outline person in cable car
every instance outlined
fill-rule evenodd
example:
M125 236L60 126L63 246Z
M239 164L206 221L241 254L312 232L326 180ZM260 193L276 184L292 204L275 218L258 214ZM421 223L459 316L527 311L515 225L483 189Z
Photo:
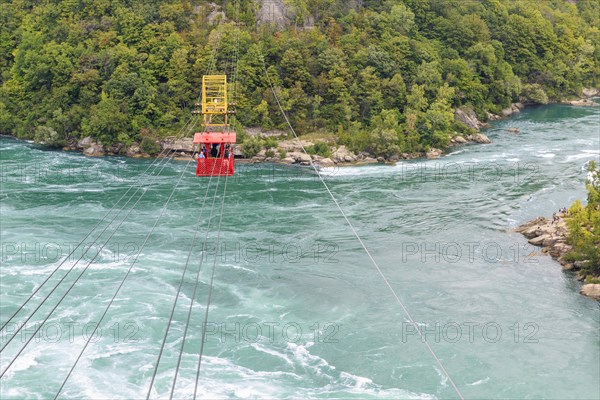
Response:
M217 158L219 154L219 149L217 144L213 144L210 153L212 158Z
M232 153L229 145L225 145L224 156L223 166L225 170L228 170L229 168L229 160L232 155Z

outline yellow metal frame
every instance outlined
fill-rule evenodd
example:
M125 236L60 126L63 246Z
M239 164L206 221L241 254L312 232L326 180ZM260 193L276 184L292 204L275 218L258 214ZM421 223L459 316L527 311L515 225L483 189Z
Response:
M228 117L228 100L227 79L227 75L204 75L202 82L202 102L201 104L204 124L207 131L210 131L210 127L217 127L227 129L229 128Z

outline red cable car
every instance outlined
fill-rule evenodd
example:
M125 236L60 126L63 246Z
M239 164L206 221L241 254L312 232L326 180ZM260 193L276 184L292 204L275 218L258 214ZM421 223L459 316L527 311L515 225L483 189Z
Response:
M235 114L235 110L229 107L236 105L228 102L228 88L226 75L204 75L202 85L202 102L195 105L202 108L193 114L202 114L203 120L204 132L195 133L193 144L198 147L197 151L198 155L196 172L196 176L230 176L234 174L235 159L233 145L236 141L236 133L230 131L229 114Z
M203 132L201 133L196 133L194 137L194 145L201 145L200 149L198 153L196 173L197 176L230 176L234 174L235 166L234 150L232 144L236 142L236 132Z

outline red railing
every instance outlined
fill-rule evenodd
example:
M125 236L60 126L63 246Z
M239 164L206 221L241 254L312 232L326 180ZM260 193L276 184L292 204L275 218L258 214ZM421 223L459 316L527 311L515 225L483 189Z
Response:
M235 160L233 157L227 158L220 157L218 158L207 158L198 158L197 163L196 176L230 176L234 174Z

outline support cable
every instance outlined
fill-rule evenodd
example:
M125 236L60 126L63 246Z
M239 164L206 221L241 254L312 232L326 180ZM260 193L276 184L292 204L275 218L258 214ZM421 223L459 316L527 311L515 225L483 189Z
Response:
M206 328L208 317L211 300L214 281L215 269L218 255L216 252L213 263L206 307L205 312L204 321L202 327L201 345L200 349L194 389L193 399L196 400L202 358L206 336ZM217 233L217 238L216 247L218 250L221 236L221 227L226 195L227 185L227 176L225 176L224 188L220 211L219 222Z
M195 244L197 235L199 228L203 211L204 209L216 164L214 162L213 167L205 195L196 227L193 240L187 257L183 272L171 311L166 329L164 334L159 353L154 369L146 399L150 398L152 389L154 384L164 349L168 335L174 316L180 293L183 285L184 279ZM208 232L210 231L210 227L214 205L214 199L213 201L208 221L207 231L206 235L208 236ZM218 187L218 178L214 196L216 200ZM202 259L204 256L204 242L202 250Z
M123 219L119 223L115 229L104 243L90 262L86 266L76 278L54 307L46 317L42 323L38 325L32 336L18 352L17 354L9 364L7 368L0 374L0 378L5 374L12 365L43 326L53 313L66 297L71 290L98 256L106 245L126 220L137 205L147 192L147 189L144 190L133 206L129 210ZM15 333L2 349L4 349L16 335ZM164 163L157 176L159 176L166 165L166 163ZM21 330L24 325L22 325L17 332ZM181 175L185 174L185 168ZM43 300L45 301L50 296L48 296ZM187 168L191 160L186 165ZM27 319L31 318L31 316Z
M195 283L188 310L187 318L184 331L174 377L170 395L170 399L172 399L174 394L177 379L186 340L193 307L195 300L204 258L212 221L213 212L215 208L216 200L218 196L218 192L220 181L220 176L217 180L217 184L213 198L210 214L208 220L208 224L204 240L202 245L201 256L199 265L195 280ZM186 263L186 269L192 253L192 249L191 247ZM165 343L166 337L166 333L161 348L161 353ZM218 243L216 249L216 255L218 252ZM155 375L157 369L155 369ZM169 325L170 327L170 320ZM158 360L157 365L158 367Z
M421 339L447 378L456 393L460 399L464 400L463 395L456 385L439 358L436 354L431 346L427 341L421 330L421 327L417 324L404 304L375 260L355 228L340 205L338 201L323 178L318 168L314 163L311 156L310 165L314 170L337 208L370 260L380 276L398 304L402 309L408 319L408 321L417 331ZM274 96L278 106L286 122L294 136L298 142L304 153L309 155L289 120L281 104L268 73L265 60L261 49L259 48L260 55L264 71L267 81Z
M89 266L96 258L100 253L99 251L90 262L83 270L67 290L63 295L59 301L49 313L41 324L39 324L35 331L32 335L20 349L6 368L0 375L0 378L2 378L22 353L27 346L35 337L35 336L66 297L70 291L75 285ZM113 236L117 231L117 230L125 220L126 218L119 223L116 230L112 232L107 241L108 242ZM126 217L131 213L142 197L141 195L132 208L127 213Z
M163 216L167 208L191 161L190 159L186 165L186 167L182 173L170 194L159 215L147 236L145 238L141 246L134 259L131 263L125 275L116 290L95 327L92 333L88 338L85 344L71 368L54 398L56 400L70 377L80 359L87 348L91 340L94 336L98 328L104 319L113 303L131 272L134 265L137 263L139 256L147 243L149 238L154 232L159 222ZM200 217L196 229L196 234L200 225ZM193 248L196 236L194 233L194 240L191 247ZM208 183L206 193L208 193L210 182ZM202 209L205 207L203 202ZM183 281L183 275L182 277L182 283Z
M173 318L186 271L188 267L189 262L195 242L196 235L198 231L196 229L194 236L193 244L190 248L184 269L184 270L173 305L165 332L154 368L153 373L146 398L147 400L150 398L164 349ZM209 65L208 75L210 75L216 66L216 54L220 44L223 34L220 30L218 34L217 40ZM214 162L202 207L202 210L204 209L204 204L206 200L215 169L217 163ZM209 220L209 225L207 229L207 236L210 228L210 222L212 218L212 214L214 207L214 198L213 201L213 205L211 209ZM214 197L216 199L219 179L218 179ZM204 258L204 245L203 243L202 256ZM202 212L201 210L198 223L199 225Z
M159 221L163 217L164 213L183 177L191 161L191 159L186 165L164 206L163 207L159 216L156 220L150 232L146 237L136 256L114 294L108 305L104 311L100 319L93 332L89 337L74 363L56 395L55 399L58 397L70 377L81 357L87 348L96 331L105 317L129 275L133 267L137 261L150 236L153 234ZM196 236L199 228L204 207L208 194L211 182L209 180L196 227L190 251L190 256L196 240ZM189 255L185 266L180 283L177 296L178 296L182 286L187 269L189 260ZM174 311L176 303L176 301L172 310ZM213 166L213 173L214 171L214 164Z
M196 390L199 377L201 358L204 347L205 333L214 279L214 275L220 242L221 226L227 187L227 180L228 176L226 174L220 212L218 229L217 230L217 239L215 257L212 268L211 278L204 322L202 326L203 333L202 337L196 381L194 393L194 399L196 396ZM207 231L203 246L202 255L196 277L195 285L189 306L186 324L182 341L170 394L170 400L172 400L174 395L175 389L188 330L189 327L197 290L200 278L200 274L204 258L204 248L208 239L209 229ZM237 89L237 74L239 50L239 27L235 24L236 34L235 40L236 46L232 55L231 66L231 75L234 79L233 101L236 102ZM237 1L235 9L234 22L239 18L239 1ZM212 203L211 216L215 205L216 195Z
M212 296L212 292L214 285L214 279L218 254L216 252L213 263L205 312L204 319L202 326L202 334L195 381L193 399L195 400L197 396L198 385L200 376L201 364L206 338L206 329ZM237 30L236 45L236 54L234 80L234 102L237 102L237 97L238 93L237 88L238 80L237 82L238 72L239 50L239 29ZM227 186L227 175L225 181L223 195L220 212L218 229L217 230L217 240L216 247L219 248L221 233L222 217L223 217L226 194ZM236 4L236 8L239 18L239 0Z
M154 165L158 161L158 165L167 157L171 149L164 148L161 152L138 178L117 201L112 207L96 224L78 244L72 250L62 261L30 295L26 301L19 307L0 328L1 332L12 320L32 299L37 293L61 267L75 252L109 215L125 197L131 189L135 187ZM191 121L191 119L180 129L181 137L183 136L185 128ZM161 159L162 154L167 149L167 154ZM120 212L126 206L124 206L118 211Z
M10 338L0 349L0 354L18 334L22 329L36 313L41 308L54 292L74 269L76 265L80 262L87 253L85 250L70 268L55 285L52 289L37 306L34 310L18 328ZM152 175L144 177L144 182L142 182L128 200L119 210L90 245L90 249L107 230L136 195L143 187L146 182ZM161 162L165 160L158 174L153 176L155 177L159 176L169 159L163 159ZM107 243L105 242L100 249L94 258L100 253ZM161 163L157 163L151 174L154 173ZM144 196L145 192L144 190L139 200ZM55 272L59 269L57 268Z

